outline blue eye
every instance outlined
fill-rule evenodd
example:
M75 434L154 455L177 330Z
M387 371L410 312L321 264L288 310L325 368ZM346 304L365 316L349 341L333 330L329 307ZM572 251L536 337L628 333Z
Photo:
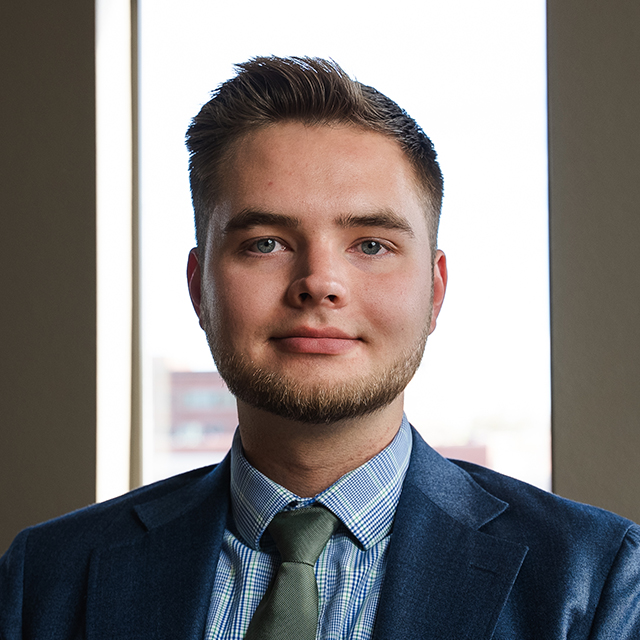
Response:
M360 244L363 253L370 255L375 255L379 253L383 249L382 245L378 242L373 240L368 240Z
M271 238L266 238L256 241L255 245L257 249L260 253L270 253L276 248L277 244L275 240Z

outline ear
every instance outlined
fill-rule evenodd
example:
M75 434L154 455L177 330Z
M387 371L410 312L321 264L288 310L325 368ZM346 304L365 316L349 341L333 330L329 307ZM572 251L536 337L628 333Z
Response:
M446 255L441 250L437 250L433 267L433 305L431 321L429 332L430 334L436 329L436 322L444 300L446 290L448 273L447 275Z
M188 287L191 300L195 311L200 320L200 324L202 327L201 311L201 270L197 248L192 248L188 256L187 273Z

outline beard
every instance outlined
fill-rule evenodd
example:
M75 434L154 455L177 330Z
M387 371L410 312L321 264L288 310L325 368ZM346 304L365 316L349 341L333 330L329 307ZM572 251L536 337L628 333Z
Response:
M203 325L211 352L219 373L234 396L239 400L255 408L267 411L282 418L303 423L316 424L330 424L345 420L363 417L387 406L399 396L413 377L422 359L429 333L431 306L423 332L410 348L402 351L395 360L384 369L342 381L330 382L313 380L312 369L309 376L295 377L263 368L241 353L236 353L205 311L202 317Z
M222 345L205 329L212 354L219 373L234 396L249 405L289 420L313 424L331 424L343 420L363 417L389 405L405 388L414 375L421 361L428 334L426 330L413 348L403 353L388 367L381 371L357 377L347 381L334 383L330 386L325 382L315 382L312 378L295 379L285 374L265 370L241 354L234 353Z

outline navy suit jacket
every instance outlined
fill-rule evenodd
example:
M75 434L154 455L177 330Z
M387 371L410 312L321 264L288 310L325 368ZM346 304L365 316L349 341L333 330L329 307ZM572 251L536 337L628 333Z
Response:
M444 460L414 433L414 447L396 516L374 634L374 640L456 639L617 640L640 639L640 527L600 509L574 503L475 465ZM0 561L0 636L1 640L33 639L202 639L229 505L229 459L219 465L180 475L23 531Z

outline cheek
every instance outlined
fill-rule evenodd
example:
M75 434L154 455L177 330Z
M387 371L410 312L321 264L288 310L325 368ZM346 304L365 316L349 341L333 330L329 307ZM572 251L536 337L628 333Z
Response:
M236 269L214 270L208 286L211 298L210 307L219 327L227 333L237 333L244 328L249 332L255 332L264 322L273 308L278 304L282 296L280 288L273 277L263 278L256 278L254 273Z
M415 269L369 279L359 287L361 307L364 317L381 332L392 339L401 340L404 335L409 341L424 331L429 315L431 286L430 273L422 269Z

